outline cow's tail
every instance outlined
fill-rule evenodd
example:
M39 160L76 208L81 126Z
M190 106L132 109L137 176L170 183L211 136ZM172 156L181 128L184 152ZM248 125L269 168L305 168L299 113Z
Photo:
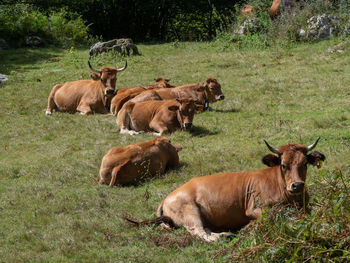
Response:
M173 221L170 217L166 216L162 216L158 217L148 220L142 221L138 221L130 218L126 216L123 216L123 219L137 226L138 227L144 225L158 225L163 224L163 223L172 227L175 227L175 225Z
M56 84L52 89L49 95L48 100L48 106L45 113L47 115L51 115L53 109L57 110L58 108L58 107L55 102L54 97L56 93L63 85L64 84Z

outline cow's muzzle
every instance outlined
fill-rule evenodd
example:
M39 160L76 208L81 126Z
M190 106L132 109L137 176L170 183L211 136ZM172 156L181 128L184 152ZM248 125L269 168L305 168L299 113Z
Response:
M306 184L302 183L293 183L291 186L291 190L290 192L294 194L299 193L301 193L304 189L304 185Z
M189 123L184 123L183 128L185 129L183 130L187 130L191 128L192 127L192 123L188 122Z
M116 92L112 89L108 89L105 91L105 95L114 95L115 93Z
M226 97L222 94L218 96L217 95L217 100L224 100L225 98Z

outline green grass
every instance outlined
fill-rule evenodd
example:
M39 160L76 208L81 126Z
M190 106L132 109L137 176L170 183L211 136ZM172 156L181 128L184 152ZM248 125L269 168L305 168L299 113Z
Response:
M319 261L323 258L337 262L349 260L350 238L349 207L350 167L350 43L345 41L345 53L327 53L328 47L337 44L341 40L331 40L313 44L302 44L286 49L276 47L264 50L238 48L220 42L202 43L157 44L139 45L142 56L128 58L128 69L118 75L117 88L151 84L154 78L163 77L171 78L173 83L178 85L205 81L207 77L216 77L222 86L226 99L213 105L213 111L195 115L193 132L178 131L167 136L175 143L184 146L180 154L181 167L157 178L143 182L136 186L110 188L96 184L92 178L97 177L102 156L113 146L122 146L154 138L153 134L142 134L137 136L119 135L114 116L107 115L85 116L55 113L50 117L44 116L48 95L53 85L67 81L89 78L88 49L66 50L56 48L24 49L0 51L0 73L10 74L10 80L0 87L0 262L228 262L251 262L255 261L280 262ZM236 234L232 240L224 239L215 244L207 244L189 236L184 229L169 231L156 227L133 228L120 217L126 213L141 220L154 217L157 206L166 195L192 177L231 171L246 171L264 168L260 158L268 152L263 139L276 146L294 142L310 145L319 135L321 139L316 149L327 156L324 169L308 168L308 184L311 197L309 215L302 214L292 208L275 207L267 211L259 221ZM123 66L123 59L109 54L94 60L94 66ZM54 69L65 69L61 72L45 73Z

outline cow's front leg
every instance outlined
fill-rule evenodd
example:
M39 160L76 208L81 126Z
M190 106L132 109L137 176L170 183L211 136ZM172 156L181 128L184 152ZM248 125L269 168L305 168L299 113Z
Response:
M164 132L165 133L168 132L168 128L162 123L158 121L154 120L152 120L149 125L150 128L156 132L154 134L158 136L162 136Z
M253 209L250 209L246 211L246 216L251 220L255 220L259 218L261 216L262 212L262 208L257 208Z
M93 113L90 106L88 105L81 104L77 107L77 111L81 113L79 114L86 115L91 114Z

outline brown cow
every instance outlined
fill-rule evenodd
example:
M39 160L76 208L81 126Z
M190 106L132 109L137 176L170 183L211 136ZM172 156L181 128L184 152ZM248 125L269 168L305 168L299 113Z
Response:
M115 115L119 112L123 105L128 101L141 93L147 90L165 88L174 88L175 86L169 83L170 79L166 78L159 78L155 79L156 83L145 87L133 87L125 89L118 89L116 96L114 96L111 102L111 113Z
M307 164L319 166L325 159L324 155L318 152L307 153L317 145L319 138L312 145L308 146L297 144L288 144L277 149L272 147L265 141L266 145L275 155L269 154L263 158L263 162L271 168L248 172L239 172L218 174L194 178L171 193L163 200L158 208L156 219L142 222L140 223L159 223L166 222L178 227L184 226L192 235L196 235L208 242L217 241L220 236L227 236L232 233L220 231L230 231L239 229L260 216L262 212L262 207L282 202L300 207L306 207L308 202L308 196L305 184L307 169Z
M166 132L172 132L179 128L186 129L184 130L191 128L193 119L196 109L193 99L177 99L175 100L153 101L135 102L127 102L120 111L117 116L117 123L120 128L120 133L137 134L144 131L155 131L158 136Z
M271 19L273 19L279 16L281 12L281 10L289 8L293 8L295 4L294 5L294 0L273 0L273 2L269 11L269 15Z
M209 78L203 83L185 85L170 89L160 89L147 91L143 92L139 95L132 99L131 102L138 102L152 100L165 100L181 98L190 98L194 100L198 105L202 105L205 111L209 106L209 102L213 103L219 100L223 100L225 97L221 90L221 86L215 78Z
M99 70L94 69L88 60L89 69L97 73L91 73L92 80L80 80L71 82L67 82L64 84L58 84L53 87L48 98L48 106L46 111L46 115L51 115L53 109L64 112L74 113L79 111L81 114L102 113L108 113L111 100L114 96L116 83L116 75L127 68L127 62L125 62L125 66L121 68L104 67Z
M126 146L127 147L114 147L108 151L108 153L103 157L100 169L100 179L94 179L101 184L107 184L111 187L116 184L123 185L134 183L144 178L162 174L168 168L173 168L179 166L179 159L178 152L182 149L181 146L174 146L168 138L163 137L159 137L150 141L148 141Z

